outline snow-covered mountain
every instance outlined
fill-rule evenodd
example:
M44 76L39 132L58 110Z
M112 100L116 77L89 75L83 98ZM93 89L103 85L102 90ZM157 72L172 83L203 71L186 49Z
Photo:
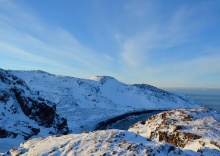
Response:
M152 86L143 84L133 85L128 85L118 81L112 77L102 76L98 76L86 79L75 78L71 77L53 75L42 71L9 71L13 74L24 80L31 89L38 92L43 98L56 103L57 109L57 113L61 116L67 119L69 127L74 133L79 133L83 131L92 131L98 123L129 112L145 110L168 110L178 108L195 108L201 106L189 97L183 95L179 95L164 91Z
M20 142L28 139L34 136L46 136L50 134L66 134L69 132L66 120L65 118L61 118L56 112L56 105L52 102L41 97L36 91L32 91L26 84L23 80L19 78L7 71L0 69L0 151L3 151L9 147L13 145L17 146Z
M23 156L32 155L51 155L88 156L96 156L94 155L107 156L113 155L117 156L126 155L132 156L130 155L142 156L146 155L153 156L187 156L216 155L220 155L220 151L216 150L204 149L199 152L196 152L188 150L182 150L171 145L167 143L158 143L147 139L137 134L130 132L119 130L108 130L104 131L97 131L88 133L76 134L72 134L61 136L51 136L44 138L39 138L27 141L19 146L21 147L14 148L8 151L6 155L10 155L15 156L19 155Z
M220 150L220 115L213 111L208 110L204 108L200 108L198 109L179 109L175 110L165 111L159 114L152 116L145 121L147 122L139 122L129 128L128 132L129 131L139 134L145 137L159 142L163 141L168 142L174 145L183 149L188 149L196 151L208 148Z
M218 114L214 114L205 109L199 108L200 104L194 101L189 97L184 95L171 93L146 84L140 84L130 85L122 83L111 77L105 76L98 76L86 79L77 78L62 76L58 76L41 71L8 71L0 69L0 153L8 150L7 155L62 155L133 155L202 155L219 155L219 122L220 118ZM125 115L139 112L143 112L147 110L170 110L151 117L145 122L138 123L128 130L133 132L117 130L95 131L94 130L98 124L113 120ZM93 131L88 133L82 133L84 131ZM30 140L26 142L18 145L25 140ZM80 133L82 134L69 134L71 133ZM12 148L12 146L17 146L17 148ZM148 140L153 139L154 141Z

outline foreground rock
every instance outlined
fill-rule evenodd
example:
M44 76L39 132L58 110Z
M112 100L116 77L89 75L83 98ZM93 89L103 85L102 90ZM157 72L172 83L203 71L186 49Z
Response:
M199 109L181 109L166 111L148 118L146 122L139 122L129 128L129 131L137 133L147 138L152 139L156 141L164 141L172 144L183 149L190 149L195 151L199 151L206 148L215 149L220 150L220 115L213 111L202 108Z
M125 131L117 130L107 130L105 131L98 131L87 133L77 134L73 134L62 136L52 136L45 138L41 138L30 140L20 145L20 147L11 149L6 155L24 155L22 156L31 155L80 155L78 156L85 155L89 156L92 155L99 155L103 156L116 155L147 155L154 156L152 155L162 156L166 155L171 156L176 156L180 155L182 156L187 155L194 156L192 155L198 156L202 154L200 153L187 150L181 150L169 144L165 143L158 143L151 141L149 141L145 138L137 134ZM215 155L215 154L219 156L220 152L213 150L211 151L207 149L203 151L204 154Z

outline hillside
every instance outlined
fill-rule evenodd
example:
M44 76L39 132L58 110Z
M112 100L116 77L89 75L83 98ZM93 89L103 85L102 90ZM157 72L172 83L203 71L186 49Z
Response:
M61 116L67 119L69 126L73 133L79 133L83 131L92 131L100 121L104 121L129 112L145 110L168 110L178 108L193 108L201 106L189 97L183 95L179 95L164 91L152 86L143 84L133 85L128 85L118 81L112 77L102 76L98 76L86 79L75 78L71 77L53 75L42 71L11 71L11 73L24 80L31 89L39 92L39 95L46 99L54 102L57 106L57 113Z
M201 105L185 95L179 95L164 91L152 86L143 84L129 85L122 83L111 77L103 76L98 76L86 79L75 78L71 77L53 75L42 71L13 71L0 69L0 127L0 152L6 151L14 146L18 146L22 142L34 138L47 136L57 134L61 134L80 133L86 131L93 131L99 123L103 123L108 120L110 121L126 114L133 114L139 112L145 112L148 110L169 110L179 108L197 108Z
M175 110L165 111L159 114L152 116L145 121L147 122L139 122L129 128L128 132L129 131L133 132L150 139L154 140L158 142L162 142L163 141L168 142L180 148L184 149L188 149L196 151L208 148L220 150L220 115L213 111L202 108L199 109L179 109Z
M163 155L172 156L201 156L202 154L207 155L219 155L220 151L215 150L205 149L199 152L196 152L188 150L182 150L171 145L166 143L157 143L153 141L148 140L141 136L130 132L118 130L108 130L106 131L98 131L87 133L77 134L73 134L62 136L51 136L44 138L39 138L27 141L19 146L21 147L11 149L6 155L10 155L14 156L19 155L23 156L32 155L59 155L92 156L96 155L107 156L114 155L118 156L123 155L134 155L165 156Z
M14 145L18 146L21 141L27 140L33 136L46 136L52 134L67 134L69 131L67 124L66 119L60 117L56 112L56 106L53 102L46 100L40 96L36 91L32 91L26 84L23 80L19 78L7 71L0 69L0 130L0 151L3 151Z

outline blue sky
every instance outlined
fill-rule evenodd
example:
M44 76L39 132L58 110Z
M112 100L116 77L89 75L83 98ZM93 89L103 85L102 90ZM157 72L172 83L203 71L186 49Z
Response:
M38 1L40 0L0 0L0 67L6 69L33 70L43 70L54 74L65 75L84 78L96 75L107 75L112 76L126 83L144 83L153 85L159 87L187 87L220 88L220 0L207 1L199 0L182 0L176 1L172 0L153 0L151 1L143 0L56 0Z

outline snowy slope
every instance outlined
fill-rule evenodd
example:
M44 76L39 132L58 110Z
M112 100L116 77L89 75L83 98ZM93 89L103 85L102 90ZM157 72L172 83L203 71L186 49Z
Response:
M219 155L220 151L205 149L201 153L188 150L181 150L169 144L165 143L158 143L151 141L149 141L145 138L137 134L125 131L117 130L109 130L105 131L98 131L87 133L77 134L73 134L62 136L51 136L44 138L39 138L27 141L19 146L21 147L11 149L6 155L14 155L12 156L19 155L23 156L32 155L69 155L90 156L99 155L103 156L118 155L135 155L164 156L164 155L171 156L177 156L179 155L184 156L188 155L189 156L199 156L202 154L211 156L214 155Z
M162 112L162 113L155 115L147 119L146 122L139 122L129 128L129 131L137 133L147 138L152 139L156 141L165 141L183 149L188 149L196 151L207 148L220 150L220 115L213 111L202 108L198 109L180 109Z
M122 83L111 77L103 76L98 76L86 79L81 79L77 78L53 75L42 71L6 71L0 69L0 152L4 152L13 146L17 147L8 151L6 155L110 155L211 155L220 155L219 147L220 133L220 115L203 108L199 108L200 104L194 101L189 97L164 91L153 86L141 84L129 85ZM92 131L99 123L127 113L144 111L145 110L169 110L149 118L146 122L139 122L128 130L132 132L118 130L96 131L88 133L80 133L84 131ZM82 134L76 134L49 136L55 134L66 134L70 132ZM29 140L18 147L18 143ZM147 137L155 140L151 142ZM166 141L167 143L160 141Z
M57 104L57 112L60 116L65 117L72 132L77 133L84 131L92 131L99 122L133 111L148 110L154 110L163 109L168 110L176 108L195 108L200 106L200 105L187 96L170 93L148 85L129 85L122 83L111 77L103 76L98 76L87 79L82 79L70 77L52 75L48 73L40 71L11 71L11 72L25 81L32 90L39 91L40 96Z
M0 69L0 152L7 150L13 146L17 145L23 141L28 139L34 136L43 136L51 134L68 133L68 128L65 119L61 118L60 116L56 114L56 108L55 104L49 101L44 99L38 95L36 91L32 91L25 83L22 79L20 79L13 75L9 72Z

